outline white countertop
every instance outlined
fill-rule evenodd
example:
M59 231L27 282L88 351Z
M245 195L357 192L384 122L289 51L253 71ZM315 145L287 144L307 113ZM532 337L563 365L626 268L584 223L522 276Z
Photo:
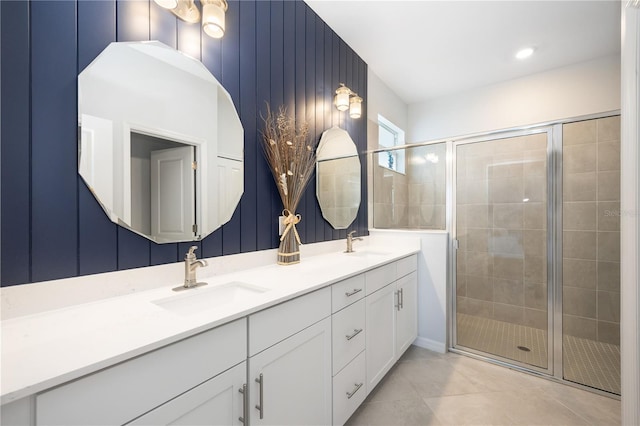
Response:
M418 244L403 247L383 246L366 246L351 254L339 252L302 258L301 264L281 266L275 264L206 278L203 269L198 269L199 281L207 281L207 286L180 292L172 291L175 281L161 287L3 320L1 324L1 403L4 404L58 385L250 314L419 251ZM201 310L191 314L175 313L152 302L169 297L180 297L197 292L205 292L210 289L231 282L240 282L261 287L267 290L208 310Z

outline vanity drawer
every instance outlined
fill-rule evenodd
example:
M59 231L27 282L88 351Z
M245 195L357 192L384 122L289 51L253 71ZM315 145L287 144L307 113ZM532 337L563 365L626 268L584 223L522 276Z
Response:
M366 353L363 351L340 372L333 380L333 425L343 425L361 404L364 400L367 394L366 387L366 363L365 357Z
M116 365L42 393L36 396L36 417L38 425L69 425L124 424L198 385L246 359L246 319L241 319L175 343ZM108 339L112 336L103 336Z
M405 258L401 259L396 262L397 266L397 279L401 278L411 273L412 272L417 270L417 255L412 255Z
M332 316L332 332L333 354L333 375L335 375L365 348L365 326L366 322L365 315L365 302L363 299L340 311Z
M376 268L365 273L366 295L368 295L380 289L396 280L396 263L395 262Z
M363 298L365 293L365 274L361 274L341 281L332 285L332 314L355 302Z
M254 355L331 315L331 287L325 288L280 304L249 316L249 357Z

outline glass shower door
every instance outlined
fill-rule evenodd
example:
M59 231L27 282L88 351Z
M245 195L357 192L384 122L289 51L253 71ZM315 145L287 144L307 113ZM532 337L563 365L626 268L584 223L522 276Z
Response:
M455 346L466 350L525 365L530 368L546 371L550 370L550 335L549 318L550 294L547 283L548 197L548 149L551 129L542 129L535 133L474 142L455 142L454 221L454 233L458 248L455 252Z
M615 116L563 124L562 173L563 190L562 217L563 242L562 251L562 271L563 379L620 395L621 383L620 352L620 217L623 213L620 209L620 116Z

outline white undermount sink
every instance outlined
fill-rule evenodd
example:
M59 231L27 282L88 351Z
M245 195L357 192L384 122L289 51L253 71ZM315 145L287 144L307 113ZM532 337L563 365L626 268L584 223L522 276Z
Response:
M183 292L164 298L152 301L155 305L180 315L191 315L225 305L236 303L249 297L252 297L268 291L269 289L241 282L232 282L220 285L200 287L184 290Z

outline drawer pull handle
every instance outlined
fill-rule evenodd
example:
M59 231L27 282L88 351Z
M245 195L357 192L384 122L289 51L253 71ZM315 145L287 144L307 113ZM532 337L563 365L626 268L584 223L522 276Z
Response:
M245 384L244 383L242 387L238 389L239 391L243 396L243 402L242 415L243 416L239 417L239 421L244 424L247 424L245 420L249 417L247 411L248 407L247 400L247 385Z
M404 309L404 297L403 288L402 288L399 290L400 294L400 302L399 300L400 309Z
M348 341L352 339L364 330L362 329L354 329L354 330L353 334L349 335L346 335L346 338Z
M259 383L259 404L254 407L259 410L260 418L261 419L263 419L263 382L264 382L263 378L263 374L261 373L258 378L255 379L255 382Z
M355 388L350 392L346 392L348 399L351 399L356 393L363 385L363 382L362 382L358 384L355 384Z
M346 296L349 297L354 295L362 291L361 287L360 289L353 289L352 291L348 292L345 293Z

